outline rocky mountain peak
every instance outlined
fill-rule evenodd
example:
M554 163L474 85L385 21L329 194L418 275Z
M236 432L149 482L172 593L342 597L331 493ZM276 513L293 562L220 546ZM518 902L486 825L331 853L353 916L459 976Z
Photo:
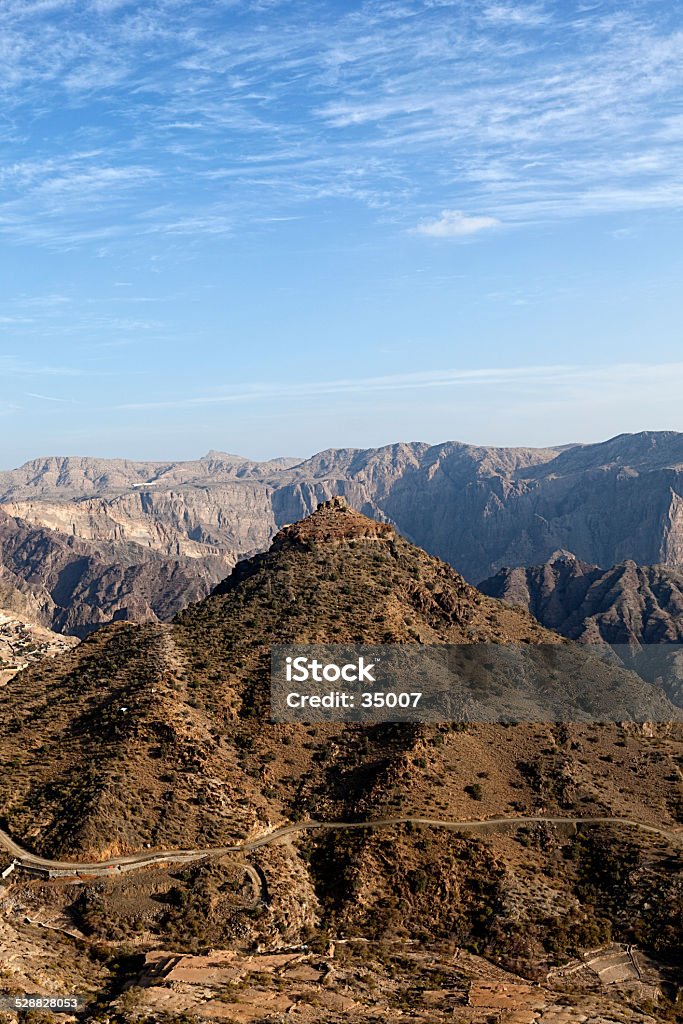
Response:
M210 599L179 615L178 621L186 625L199 618L217 632L236 629L241 641L250 634L256 646L255 629L270 642L306 642L427 643L492 641L555 642L560 639L542 628L530 615L502 606L485 598L450 566L406 541L389 523L376 521L353 509L343 498L333 497L319 504L313 514L280 530L268 551L239 562L230 576L215 588Z
M274 547L278 548L292 544L308 544L317 542L330 543L355 540L388 539L396 536L394 528L390 525L370 518L355 510L339 495L320 503L312 514L299 522L285 526L275 538Z
M559 548L551 554L548 560L549 565L573 564L578 562L579 560L573 552L563 548Z
M483 593L529 611L543 625L571 639L591 643L607 643L635 647L657 644L680 644L683 640L681 617L683 609L683 573L679 567L639 565L629 558L607 569L587 563L565 552L562 559L556 553L543 565L505 569L479 584Z

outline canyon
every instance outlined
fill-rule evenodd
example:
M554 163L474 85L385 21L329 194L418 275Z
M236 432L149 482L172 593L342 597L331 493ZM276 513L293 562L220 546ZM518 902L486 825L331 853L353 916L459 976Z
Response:
M84 634L94 625L119 618L165 618L212 589L240 560L266 548L280 527L310 514L319 503L337 494L362 513L396 526L400 533L457 569L474 583L506 567L541 565L563 548L587 563L608 567L628 559L644 565L683 565L683 433L646 432L619 436L598 444L579 444L557 448L494 448L451 442L431 446L423 442L399 443L375 449L330 449L303 461L291 458L259 462L215 451L192 462L139 462L72 457L36 459L15 470L0 473L0 510L16 530L37 531L41 540L97 561L97 568L86 571L86 581L108 575L109 585L96 583L102 612L61 612L43 621L52 628ZM19 571L25 583L44 574L37 560L29 557ZM0 538L0 563L16 573L14 549ZM146 581L153 577L158 596L153 601Z

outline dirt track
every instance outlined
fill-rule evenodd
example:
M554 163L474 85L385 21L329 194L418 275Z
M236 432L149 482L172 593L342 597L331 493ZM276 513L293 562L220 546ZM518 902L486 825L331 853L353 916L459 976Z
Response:
M381 818L358 822L325 822L313 820L287 825L234 846L180 850L146 851L99 862L75 862L51 860L31 853L20 846L4 831L0 829L0 846L12 855L17 865L29 869L42 869L57 874L100 875L115 871L127 871L167 862L180 863L195 861L204 857L246 853L276 842L285 837L299 832L338 829L365 829L409 823L459 832L494 832L536 823L571 826L606 824L633 829L660 836L677 845L683 845L683 831L663 828L628 819L605 817L564 817L542 816L504 817L470 821L454 821L415 816Z

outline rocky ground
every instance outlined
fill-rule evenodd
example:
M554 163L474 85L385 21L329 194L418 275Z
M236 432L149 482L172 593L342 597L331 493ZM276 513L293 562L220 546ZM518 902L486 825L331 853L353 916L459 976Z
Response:
M495 954L481 955L455 937L437 938L412 932L361 935L311 927L295 936L258 934L249 887L244 885L244 871L234 864L236 889L219 910L235 933L229 942L208 945L191 953L158 934L153 925L162 900L177 889L179 873L157 870L143 871L118 882L65 880L42 882L17 877L0 888L0 989L7 994L82 995L86 1009L72 1016L44 1014L25 1018L0 1011L0 1021L32 1020L45 1022L69 1019L115 1024L225 1021L252 1024L290 1020L310 1024L377 1021L414 1021L430 1024L456 1020L480 1024L495 1020L508 1024L645 1024L676 1019L676 974L671 958L649 954L635 944L600 940L571 956L546 956L532 972ZM103 899L125 933L101 937L84 914L86 903ZM276 918L284 895L274 883L272 902L261 906L259 916ZM274 882L289 856L268 863L269 878ZM239 927L239 916L250 915ZM302 898L294 881L295 898Z

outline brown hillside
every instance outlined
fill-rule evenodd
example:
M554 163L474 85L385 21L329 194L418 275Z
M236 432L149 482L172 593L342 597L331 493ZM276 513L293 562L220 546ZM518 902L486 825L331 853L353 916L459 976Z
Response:
M121 624L93 633L71 655L20 674L0 694L0 815L7 830L28 846L47 854L92 859L147 848L222 846L304 818L345 821L411 816L458 820L537 815L622 817L673 829L682 814L676 760L681 756L680 726L454 725L273 725L268 718L269 648L274 641L565 642L542 628L529 614L483 596L446 565L409 544L391 529L330 500L304 522L282 529L268 553L239 564L213 596L183 613L173 626ZM549 826L530 827L523 843L518 833L471 837L408 827L303 835L253 855L271 900L257 914L244 902L225 913L235 867L198 865L179 874L168 895L147 900L143 925L133 909L117 912L116 929L122 940L139 930L185 948L239 942L297 942L320 932L452 938L471 949L533 963L618 935L633 937L636 924L647 944L663 933L642 918L647 893L664 884L662 857L640 833L606 829L585 840ZM112 918L98 910L101 889L83 891L73 909L81 927L106 938ZM608 879L591 888L586 880L609 850L618 863ZM643 897L634 911L626 893Z
M242 628L256 632L266 646L273 642L452 642L561 642L556 635L542 628L531 615L483 596L450 566L407 542L388 524L375 521L354 510L338 497L322 503L314 513L299 523L284 527L275 537L269 552L239 563L232 575L215 589L211 598L177 617L183 627L227 630L237 639Z

